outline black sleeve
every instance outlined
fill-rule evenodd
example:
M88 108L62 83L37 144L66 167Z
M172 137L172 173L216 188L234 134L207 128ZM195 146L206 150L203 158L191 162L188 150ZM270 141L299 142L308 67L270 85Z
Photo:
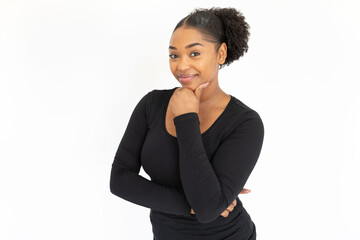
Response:
M252 116L248 118L236 127L230 136L224 140L214 154L211 163L209 160L204 147L200 130L200 124L197 112L191 112L176 116L173 120L175 125L179 148L179 163L181 179L185 194L187 199L194 211L199 222L206 223L213 221L235 200L244 186L256 163L261 151L264 134L264 127L260 117L254 110Z
M141 164L140 157L142 148L148 129L146 109L147 102L150 92L149 92L140 100L133 111L123 136L121 140L114 158L112 165L110 181L110 190L114 195L136 204L155 210L178 215L191 216L190 212L191 208L184 194L175 188L163 185L150 181L139 174Z

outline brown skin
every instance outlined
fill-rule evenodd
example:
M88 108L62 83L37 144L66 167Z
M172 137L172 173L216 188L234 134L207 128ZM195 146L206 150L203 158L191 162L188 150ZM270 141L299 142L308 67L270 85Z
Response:
M223 91L219 86L218 81L218 75L219 65L224 63L227 55L227 47L225 43L221 44L220 48L216 52L216 44L205 40L208 37L194 28L183 26L174 31L170 40L169 55L169 62L171 71L174 76L180 83L182 87L176 89L171 97L168 107L169 111L169 115L172 119L182 114L190 112L195 112L199 115L201 133L205 132L220 115L230 100L230 96ZM197 76L188 83L181 82L180 74L189 74ZM227 217L236 205L236 198L232 203L220 216ZM168 128L171 135L177 135L172 121L168 121L170 125ZM186 46L193 43L199 43L202 45L196 45L186 49ZM240 193L247 193L251 191L247 189L243 189ZM195 214L192 208L190 214Z
M182 87L175 90L170 100L169 105L174 117L189 112L194 112L198 113L201 125L201 120L208 121L205 117L211 118L208 113L220 107L225 107L227 102L230 100L230 96L223 91L219 86L218 81L218 76L219 64L224 64L227 54L227 47L225 43L222 43L218 51L216 51L216 44L206 41L206 36L194 28L190 28L182 26L175 31L172 36L170 42L170 46L176 47L176 50L169 49L169 62L171 71L174 76L180 83ZM188 83L181 82L178 74L196 74L197 76ZM192 43L199 43L204 46L197 45L187 49L186 46ZM203 90L202 84L209 83Z

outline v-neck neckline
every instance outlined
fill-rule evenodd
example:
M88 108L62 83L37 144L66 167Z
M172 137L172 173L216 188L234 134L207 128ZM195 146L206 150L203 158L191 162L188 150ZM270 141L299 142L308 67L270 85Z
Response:
M171 97L172 96L174 92L178 87L174 87L176 88L171 89L170 93L166 99L166 103L164 105L162 120L162 128L165 133L165 134L174 139L177 140L177 137L174 136L169 133L166 128L166 116L167 110ZM201 133L202 138L203 137L208 134L209 131L215 127L220 120L228 110L230 106L234 100L234 98L231 94L227 94L230 96L230 99L228 103L221 114L219 116L213 123L205 132Z

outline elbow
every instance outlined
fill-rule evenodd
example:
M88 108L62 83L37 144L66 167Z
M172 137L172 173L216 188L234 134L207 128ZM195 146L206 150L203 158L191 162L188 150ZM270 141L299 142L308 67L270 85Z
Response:
M194 204L194 209L195 215L197 219L200 223L209 223L214 221L221 216L221 215L229 205L228 202L224 196L220 193L219 197L215 197L210 201Z
M123 183L125 182L123 179L123 175L124 177L123 171L117 170L113 167L111 171L110 181L109 186L110 188L110 192L115 195L121 197L123 192L124 192Z
M217 219L220 215L220 213L218 214L214 214L214 212L210 211L201 211L198 213L195 212L195 215L198 221L198 222L203 223L208 223L212 222Z
M115 182L112 176L110 179L110 185L109 183L110 188L110 192L115 195L116 195L117 191L118 193L117 188Z
M111 176L110 179L110 185L109 183L110 188L110 192L115 195L118 195L119 191L119 188L117 184L116 183L114 176Z
M195 210L194 210L196 218L197 218L198 222L203 223L208 223L212 222L218 218L224 210L222 210L223 207L212 208L210 207L206 207Z

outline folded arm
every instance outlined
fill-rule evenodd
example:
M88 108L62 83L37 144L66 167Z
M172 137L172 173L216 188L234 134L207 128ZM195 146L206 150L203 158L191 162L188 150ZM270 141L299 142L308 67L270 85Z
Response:
M159 184L151 181L139 175L140 167L141 167L140 156L143 144L148 130L146 106L148 98L150 93L147 93L138 103L133 111L124 134L116 152L112 165L110 181L110 190L114 195L136 204L159 211L179 215L191 216L190 212L191 208L184 194L175 188Z
M262 147L264 132L264 127L260 117L254 110L247 118L237 126L229 137L223 141L215 153L211 161L208 158L204 147L200 130L200 124L198 114L194 112L185 113L174 118L179 148L179 162L181 179L185 194L187 199L195 213L199 222L206 223L213 221L227 208L238 195L243 188L257 161Z

